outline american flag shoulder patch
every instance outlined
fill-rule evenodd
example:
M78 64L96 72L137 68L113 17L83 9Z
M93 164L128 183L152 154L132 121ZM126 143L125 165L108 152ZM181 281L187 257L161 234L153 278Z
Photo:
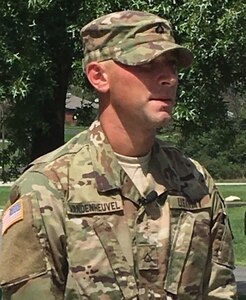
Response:
M23 219L24 215L23 208L23 200L21 199L19 199L7 209L4 213L2 217L2 235L6 232L8 228L17 222Z

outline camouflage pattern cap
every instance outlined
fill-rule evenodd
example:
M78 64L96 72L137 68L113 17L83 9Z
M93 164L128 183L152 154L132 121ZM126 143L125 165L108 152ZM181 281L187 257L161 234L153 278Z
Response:
M84 48L84 66L93 61L103 61L112 59L126 65L138 65L147 63L167 51L175 51L179 67L187 67L191 65L193 58L191 51L186 48L176 44L172 34L171 24L166 20L151 13L138 11L122 11L112 13L101 17L84 26L81 31L81 36Z

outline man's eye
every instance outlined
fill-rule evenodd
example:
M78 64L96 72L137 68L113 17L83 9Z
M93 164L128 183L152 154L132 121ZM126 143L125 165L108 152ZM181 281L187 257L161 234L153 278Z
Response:
M178 65L177 60L172 60L171 62L170 60L170 65L172 65L173 69L177 71L178 69Z
M142 70L143 71L148 71L152 69L153 67L153 63L151 62L148 63L140 65L137 66L140 71Z

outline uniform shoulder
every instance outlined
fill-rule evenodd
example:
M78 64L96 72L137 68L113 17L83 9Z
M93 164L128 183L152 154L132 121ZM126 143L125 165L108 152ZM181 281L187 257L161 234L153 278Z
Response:
M212 194L216 188L215 183L212 177L205 167L197 160L190 157L185 153L174 145L171 144L164 141L158 140L159 149L164 152L168 159L171 167L179 174L182 179L194 178L200 186L206 187L209 194Z
M68 179L68 170L75 156L82 151L87 148L89 142L88 137L88 132L87 130L78 134L66 143L60 147L38 158L29 164L25 169L22 175L20 176L18 181L22 182L29 176L33 177L33 180L37 180L38 174L42 175L46 177L57 186L58 189L65 189L64 185ZM64 180L64 184L60 183ZM86 153L87 151L83 151Z
M66 143L60 147L38 158L29 164L21 175L17 179L14 183L11 189L10 196L10 203L14 203L20 196L31 193L35 191L39 192L42 189L42 194L47 192L47 191L53 194L65 193L68 187L69 175L69 169L76 155L83 151L83 154L88 151L84 150L88 144L88 131L86 130L75 136L70 140ZM83 160L87 159L84 155Z
M78 134L65 144L57 149L35 160L25 169L23 174L20 176L19 181L23 185L23 181L27 181L27 177L32 179L32 182L36 181L40 182L47 179L51 183L59 190L63 192L67 191L69 187L74 184L75 181L81 179L80 177L82 173L91 171L93 163L92 161L97 159L97 155L94 153L104 144L102 141L104 137L99 121L94 121L88 129Z
M158 138L157 137L156 141L159 147L165 151L176 152L176 153L181 155L182 157L184 154L184 152L175 145L173 143L162 140Z
M169 142L163 141L164 140L157 139L156 141L159 149L160 148L163 152L164 151L174 162L175 158L178 159L191 160L184 152L175 145Z
M197 168L204 176L204 167L196 160L190 157L183 151L179 148L173 144L170 143L159 139L157 139L157 142L160 148L164 150L167 153L172 156L176 156L180 158L181 159L189 161L191 166Z
M86 130L81 132L75 136L66 143L58 148L34 160L31 164L32 165L37 165L51 162L63 156L67 155L71 155L76 153L86 146L88 142L88 130Z

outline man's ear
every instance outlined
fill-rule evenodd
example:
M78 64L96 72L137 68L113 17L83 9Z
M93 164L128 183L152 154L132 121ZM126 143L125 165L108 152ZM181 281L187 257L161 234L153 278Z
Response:
M86 67L86 71L87 77L90 82L95 89L99 92L103 93L107 93L109 89L109 86L108 77L103 64L101 64L97 62L90 62Z

